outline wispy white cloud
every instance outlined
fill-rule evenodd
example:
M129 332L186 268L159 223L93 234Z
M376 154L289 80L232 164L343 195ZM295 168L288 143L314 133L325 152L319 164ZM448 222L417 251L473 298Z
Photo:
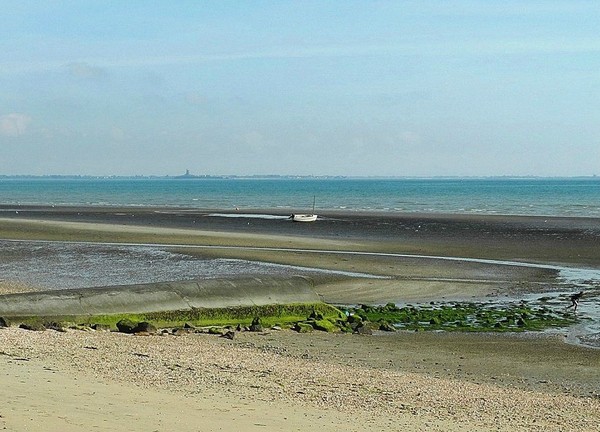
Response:
M14 137L22 136L26 133L29 125L31 121L31 117L25 114L19 113L11 113L4 115L0 116L0 135Z
M112 61L108 60L104 62L107 66L122 67L164 66L265 59L295 59L380 56L399 55L432 55L436 56L457 55L498 54L525 54L596 53L600 52L600 37L594 38L554 38L533 39L517 38L494 38L472 41L461 38L446 40L413 40L404 42L375 44L337 44L284 48L276 48L257 51L235 52L216 54L179 55L152 57L132 57L126 60Z
M326 44L307 46L266 48L261 50L204 54L200 53L196 54L141 56L132 55L126 58L96 57L66 64L55 61L11 62L4 63L2 73L21 73L31 71L48 71L66 67L72 76L89 79L103 79L107 77L109 69L196 65L201 64L250 60L305 59L380 56L436 56L532 54L561 54L600 53L600 37L557 37L538 38L518 37L494 37L479 39L458 37L441 40L431 37L386 43L362 44L358 43L340 44Z

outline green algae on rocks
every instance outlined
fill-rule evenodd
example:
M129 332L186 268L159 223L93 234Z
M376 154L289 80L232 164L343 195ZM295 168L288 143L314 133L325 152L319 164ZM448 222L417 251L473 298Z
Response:
M416 330L471 331L490 332L511 332L538 331L553 327L564 327L572 324L577 321L575 316L569 312L551 309L545 306L533 306L524 302L501 304L464 302L464 303L413 305L399 307L392 303L382 306L372 306L364 305L354 308L348 308L346 311L349 316L358 316L364 321L392 323L397 329Z
M320 316L334 320L340 319L343 315L339 309L324 303L309 304L282 304L258 306L251 306L220 308L194 308L190 310L176 311L167 311L133 314L107 314L76 316L34 316L10 317L12 323L39 323L56 322L91 325L101 325L113 329L117 328L117 323L123 320L129 320L135 323L148 322L158 328L174 327L183 326L189 324L200 327L238 325L249 326L255 317L260 317L262 324L266 326L271 326L277 324L285 324L292 325L299 321L305 321L307 317L316 313Z

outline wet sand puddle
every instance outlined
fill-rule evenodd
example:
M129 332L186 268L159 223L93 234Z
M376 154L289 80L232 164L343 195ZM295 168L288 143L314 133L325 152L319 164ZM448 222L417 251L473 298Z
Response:
M568 343L579 344L596 348L600 348L600 270L596 269L561 267L556 267L559 271L559 278L565 287L565 292L554 292L535 295L525 296L525 300L532 300L557 309L569 309L578 318L579 323L559 332L565 334L565 338ZM584 293L575 312L570 299L571 295L580 291Z
M57 289L80 288L148 283L260 274L283 275L302 274L308 276L324 272L356 277L378 277L361 273L339 272L285 265L256 262L238 259L204 259L170 251L166 248L160 246L99 244L27 241L0 241L0 282L4 281L17 282L40 289Z
M42 289L82 288L220 277L269 273L282 275L301 274L306 275L328 273L354 277L387 278L368 274L255 262L237 259L204 259L170 251L168 247L178 245L125 245L77 242L17 241L0 241L0 281L16 282ZM558 271L558 284L552 286L565 289L508 297L498 297L492 300L485 298L486 304L495 307L525 301L532 305L548 307L558 311L570 305L569 295L582 290L584 294L577 311L578 324L565 329L547 331L565 334L567 342L600 348L600 269L590 269L507 261L396 254L354 253L358 254L405 257L414 257L460 261L479 262L488 264L544 268ZM306 250L311 253L328 253L353 254L352 252Z

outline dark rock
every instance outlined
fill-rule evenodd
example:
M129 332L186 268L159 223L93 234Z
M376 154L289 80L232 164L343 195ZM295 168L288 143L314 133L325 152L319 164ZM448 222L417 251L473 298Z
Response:
M369 306L370 305L361 304L360 307L361 310L365 312L369 312L373 311L373 307Z
M233 340L235 336L235 332L230 330L221 335L221 337L226 338L232 340Z
M185 329L192 329L192 331L196 327L191 324L186 322L183 327Z
M110 331L110 326L106 324L105 324L96 323L92 325L91 328L98 331Z
M365 324L358 326L355 331L356 334L368 335L372 335L372 329L367 325L363 325Z
M135 329L137 325L138 324L129 319L123 319L116 323L116 324L118 331L122 333L133 334Z
M314 329L312 325L308 323L305 323L299 322L294 325L293 330L297 331L299 333L308 333L314 331Z
M379 330L384 331L392 332L396 331L396 328L388 322L386 321L380 321L379 324Z
M44 331L47 329L46 328L43 324L38 322L39 323L34 323L28 324L24 323L20 324L19 328L32 331Z
M352 324L356 324L355 323L359 324L363 322L363 318L361 316L354 314L352 314L347 317L347 319L348 323Z
M355 331L354 330L350 324L347 321L343 320L338 320L336 323L336 324L340 330L341 331L347 333L352 333Z
M53 330L61 332L66 332L65 328L64 327L61 323L53 322L47 322L42 325L47 329Z
M157 332L157 328L151 323L145 321L137 323L133 330L133 333L155 333Z
M354 322L350 324L349 325L350 329L354 332L356 331L358 327L362 326L364 324L361 322Z
M250 331L253 332L259 332L263 331L263 328L261 322L260 317L255 317L252 322L249 328Z
M208 330L208 332L209 334L222 335L222 329L217 327L210 327Z
M365 311L361 309L360 309L355 312L355 316L359 317L360 318L364 321L368 321L368 317Z
M9 327L10 325L10 323L7 318L3 317L0 317L0 327Z

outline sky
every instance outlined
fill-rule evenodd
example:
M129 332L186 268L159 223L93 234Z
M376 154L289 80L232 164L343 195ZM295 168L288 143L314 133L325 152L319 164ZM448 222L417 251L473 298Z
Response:
M559 176L600 175L600 1L515 1L473 0L357 1L353 0L243 1L0 0L0 175L178 175L189 169L193 174L230 175L463 176Z

